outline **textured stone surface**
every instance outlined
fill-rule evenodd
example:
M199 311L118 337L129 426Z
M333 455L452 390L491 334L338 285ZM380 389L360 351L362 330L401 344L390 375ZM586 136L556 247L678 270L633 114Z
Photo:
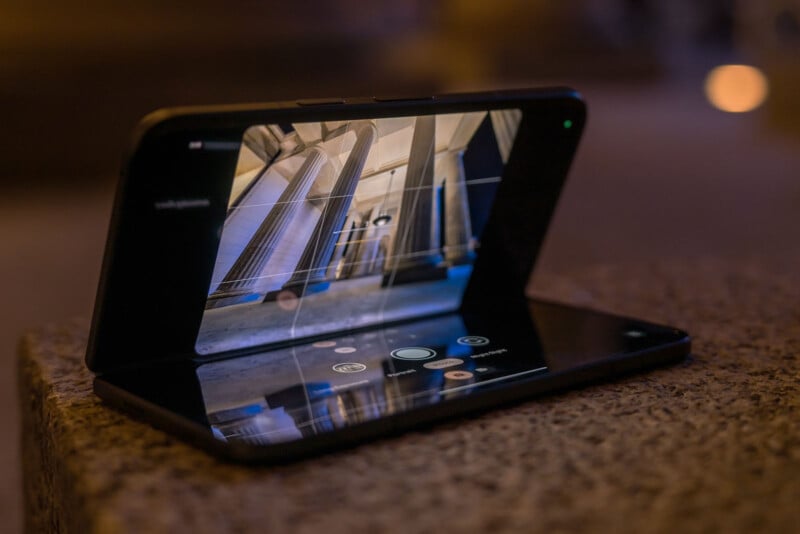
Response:
M261 532L492 531L558 532L580 530L626 532L800 532L800 376L800 261L774 266L699 260L691 263L605 266L537 278L535 287L538 294L679 326L694 335L693 357L676 366L526 402L516 406L297 463L274 467L249 467L223 463L143 423L132 420L101 403L91 392L91 376L82 363L86 340L86 323L47 328L25 339L20 350L20 381L28 529L79 532L257 531Z

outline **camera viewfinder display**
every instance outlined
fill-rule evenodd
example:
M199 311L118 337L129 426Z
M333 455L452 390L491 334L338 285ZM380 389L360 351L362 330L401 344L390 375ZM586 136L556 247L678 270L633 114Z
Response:
M497 186L502 178L522 114L518 109L346 121L257 125L246 130L242 140L227 213L196 346L198 354L210 354L316 336L456 310L461 302Z

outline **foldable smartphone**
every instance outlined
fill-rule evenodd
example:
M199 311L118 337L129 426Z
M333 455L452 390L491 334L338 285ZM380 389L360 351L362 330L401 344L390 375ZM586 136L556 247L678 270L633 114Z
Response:
M248 461L283 461L552 390L685 358L689 351L689 336L673 328L527 298L525 290L585 121L585 107L573 90L552 89L441 96L413 99L336 99L229 107L175 109L157 112L143 120L119 186L87 355L87 365L96 372L95 391L102 398L223 457Z

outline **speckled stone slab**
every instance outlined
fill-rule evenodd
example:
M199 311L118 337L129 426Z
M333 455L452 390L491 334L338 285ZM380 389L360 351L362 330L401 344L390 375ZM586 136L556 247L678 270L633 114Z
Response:
M88 327L83 323L47 328L24 339L19 352L27 526L29 531L118 533L165 532L475 532L498 531L541 532L800 532L800 273L800 262L769 268L756 263L738 264L707 260L654 265L609 265L536 278L537 294L678 326L694 335L694 356L679 365L526 402L509 408L300 462L276 467L249 467L222 462L103 404L91 391L91 373L82 365Z

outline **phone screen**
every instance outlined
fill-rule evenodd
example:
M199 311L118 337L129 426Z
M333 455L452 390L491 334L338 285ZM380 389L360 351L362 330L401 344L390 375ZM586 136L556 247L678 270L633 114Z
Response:
M423 409L452 415L456 401L477 400L481 393L513 391L515 385L525 386L528 393L553 387L561 377L579 378L582 370L605 364L618 371L624 367L620 362L631 355L676 342L686 334L668 328L556 304L531 301L524 307L499 314L477 314L452 313L361 331L201 365L195 371L207 424L217 441L262 446L303 440L372 422L388 422L393 417L420 417Z
M244 133L208 295L195 347L197 354L204 355L334 334L370 326L451 312L459 307L480 243L479 239L511 151L522 114L518 109L340 121L254 125Z
M217 438L227 442L236 441L258 446L302 439L454 399L502 382L532 377L548 371L534 338L520 344L519 334L510 338L485 325L469 324L458 312L426 319L388 326L202 365L196 371L210 428Z

